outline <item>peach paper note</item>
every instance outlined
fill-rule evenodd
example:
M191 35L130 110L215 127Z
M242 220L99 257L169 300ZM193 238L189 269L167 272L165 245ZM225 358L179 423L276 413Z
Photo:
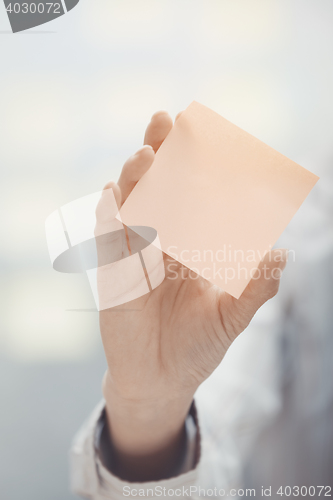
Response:
M120 211L122 221L128 226L150 226L157 230L163 251L209 281L238 299L251 278L251 273L258 265L265 252L272 247L318 180L316 176L201 104L193 102L181 115L157 153L153 165L138 183Z

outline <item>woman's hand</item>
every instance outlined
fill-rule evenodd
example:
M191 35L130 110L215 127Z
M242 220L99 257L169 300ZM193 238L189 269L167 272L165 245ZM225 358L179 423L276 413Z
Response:
M282 271L286 263L287 256L284 250L274 250L266 255L259 268L261 274L259 279L252 280L238 300L201 278L193 279L193 273L165 255L166 277L162 284L148 294L122 307L100 311L100 326L108 367L103 384L103 390L106 401L109 430L116 460L116 473L125 479L143 481L163 478L172 475L183 445L184 435L184 422L196 390L220 363L232 342L244 330L259 307L278 292L279 280L272 270L278 268ZM173 126L170 116L163 111L153 116L145 135L145 146L125 163L118 184L110 183L105 187L112 188L119 206L124 202L137 182L153 163L155 153Z

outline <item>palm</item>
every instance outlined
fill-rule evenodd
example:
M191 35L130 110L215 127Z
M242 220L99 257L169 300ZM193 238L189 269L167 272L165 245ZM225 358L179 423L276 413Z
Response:
M235 338L246 326L247 319L236 321L232 318L239 317L239 302L201 278L191 279L187 270L183 268L183 278L180 272L177 280L170 280L168 274L163 283L149 294L128 304L124 308L101 311L100 316L102 336L111 376L121 384L121 392L131 399L144 399L153 398L160 393L169 391L178 394L183 390L194 392L200 383L208 377L221 361L227 349ZM174 261L179 270L182 266Z

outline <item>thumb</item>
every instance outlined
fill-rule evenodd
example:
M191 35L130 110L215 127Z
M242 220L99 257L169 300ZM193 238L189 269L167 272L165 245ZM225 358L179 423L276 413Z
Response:
M244 328L247 326L258 309L268 300L274 297L278 292L281 275L287 263L288 255L288 250L284 249L275 249L266 253L258 268L240 298L236 301L237 305L237 312L245 325Z

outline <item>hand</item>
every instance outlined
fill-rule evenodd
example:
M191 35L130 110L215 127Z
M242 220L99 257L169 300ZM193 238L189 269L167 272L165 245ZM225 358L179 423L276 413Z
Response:
M172 474L172 467L180 451L184 437L184 422L196 389L213 371L220 363L231 344L246 327L259 307L278 292L279 279L271 276L272 268L285 268L287 255L285 251L274 250L268 254L260 265L261 277L250 282L241 297L237 300L201 278L192 279L187 268L165 255L166 277L162 284L150 293L132 302L125 306L100 311L100 327L108 366L103 385L103 390L106 401L108 424L117 464L116 474L129 480L140 480L159 479ZM170 116L163 111L153 116L145 135L145 147L140 150L125 163L117 185L111 182L105 187L112 188L119 206L124 202L137 182L153 163L155 153L173 126ZM168 269L172 269L172 278L178 270L178 279L171 279Z

